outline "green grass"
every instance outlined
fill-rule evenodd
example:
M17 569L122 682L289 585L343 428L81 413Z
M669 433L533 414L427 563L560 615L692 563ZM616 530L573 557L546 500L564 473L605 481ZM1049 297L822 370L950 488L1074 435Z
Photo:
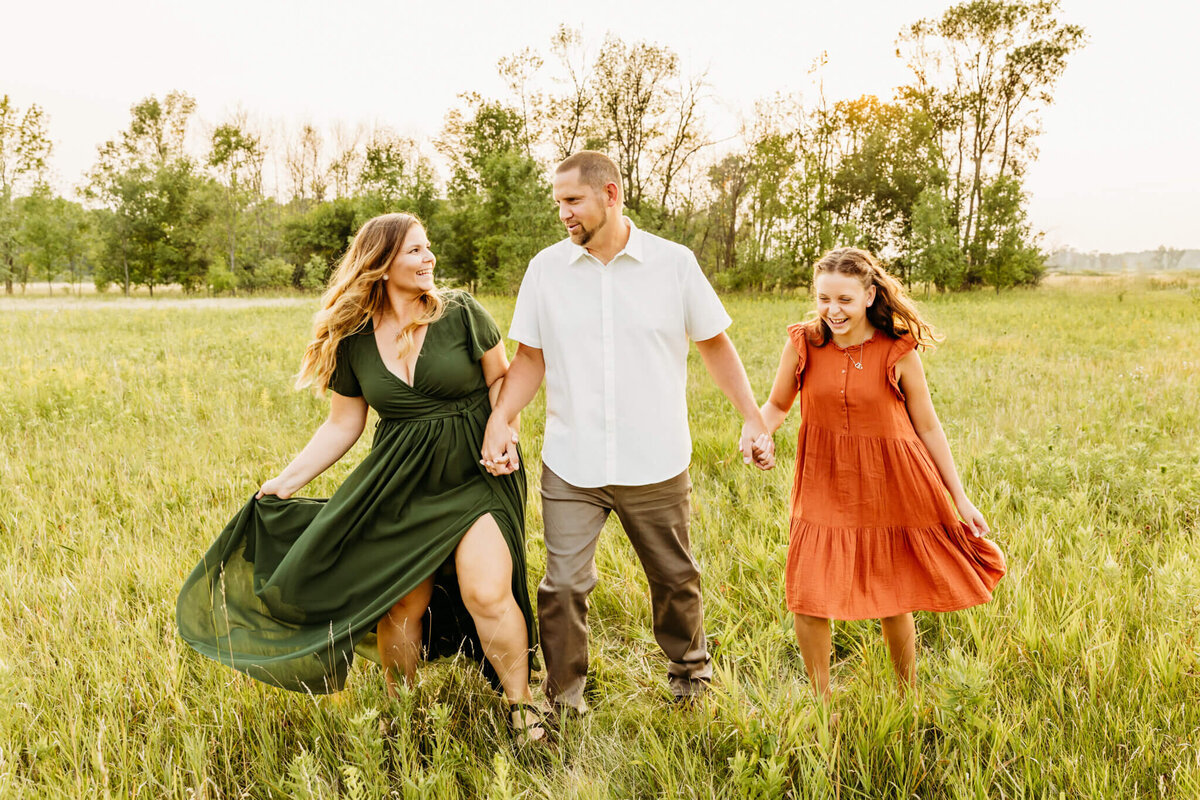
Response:
M515 752L508 743L498 698L461 662L426 665L413 691L389 702L378 668L362 662L341 695L315 698L267 688L191 652L175 635L173 612L177 587L230 515L301 447L323 416L324 402L289 389L314 305L136 308L15 301L0 318L0 797L687 797L1194 798L1200 786L1200 291L1179 285L1090 288L1083 282L1030 291L934 298L924 307L949 338L925 359L937 406L970 494L991 523L1011 568L990 604L958 614L920 614L919 692L899 697L875 623L837 624L833 680L841 723L830 733L809 693L782 598L787 504L797 419L778 434L780 468L766 475L743 467L733 448L740 423L693 354L689 402L695 446L693 543L701 565L718 688L707 705L679 711L667 703L664 660L650 635L648 590L631 549L613 524L602 539L592 614L592 713L551 753ZM727 298L736 340L759 396L768 389L787 323L803 316L809 301L798 298ZM545 563L538 501L532 499L528 519L531 587ZM526 415L524 441L534 490L542 417L540 398ZM365 441L305 492L326 495L361 457ZM484 298L504 327L512 300Z

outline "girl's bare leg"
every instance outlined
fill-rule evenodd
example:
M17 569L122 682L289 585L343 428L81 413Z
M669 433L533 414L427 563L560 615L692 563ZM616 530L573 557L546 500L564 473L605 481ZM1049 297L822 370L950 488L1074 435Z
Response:
M828 702L831 696L829 680L831 653L831 627L828 619L796 614L794 620L794 629L814 695L823 702Z
M909 612L904 614L881 619L882 632L888 647L893 667L902 690L907 690L912 686L915 679L916 653L916 634L913 614Z

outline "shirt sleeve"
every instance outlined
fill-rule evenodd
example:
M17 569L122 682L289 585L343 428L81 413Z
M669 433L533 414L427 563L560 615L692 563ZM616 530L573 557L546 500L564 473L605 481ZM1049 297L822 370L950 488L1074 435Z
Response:
M692 341L701 341L712 338L728 328L732 320L725 310L715 291L703 273L693 254L688 250L683 285L685 324L687 335Z
M532 261L523 278L518 294L509 331L509 338L531 347L542 349L542 344L538 314L538 274L539 270Z
M487 310L469 293L463 292L461 296L461 306L464 322L467 332L468 346L473 360L478 361L482 359L483 355L501 341L501 334L494 320Z
M338 394L348 397L358 397L362 396L361 386L353 370L350 355L351 340L349 336L338 343L335 358L335 366L328 383L328 388Z

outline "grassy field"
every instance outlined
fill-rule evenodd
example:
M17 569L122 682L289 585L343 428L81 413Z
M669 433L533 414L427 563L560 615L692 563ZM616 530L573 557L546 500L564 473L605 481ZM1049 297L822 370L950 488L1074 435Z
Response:
M689 402L695 446L693 542L705 572L705 603L717 674L712 699L694 710L676 710L666 700L663 660L649 631L649 596L632 550L613 525L602 540L592 611L592 714L549 753L512 750L498 699L463 662L426 665L414 690L389 702L378 667L360 662L345 693L317 698L270 689L196 655L179 641L172 621L177 587L230 515L301 447L324 414L324 403L290 388L315 301L253 306L8 302L0 324L0 797L485 797L1156 798L1200 795L1200 288L1166 283L1114 287L1068 282L1041 290L935 298L924 306L949 339L925 360L938 408L969 492L995 530L1011 567L992 604L948 615L920 614L919 692L898 697L876 624L837 624L833 681L842 722L831 732L811 699L782 598L787 498L797 419L779 432L780 469L766 475L743 467L732 451L739 422L693 355ZM786 325L807 311L806 298L728 298L735 338L759 395L768 389ZM545 563L538 501L532 499L527 520L533 586ZM364 453L365 441L305 492L327 495ZM543 410L538 399L524 422L527 463L536 468ZM510 299L483 298L503 326L511 313Z

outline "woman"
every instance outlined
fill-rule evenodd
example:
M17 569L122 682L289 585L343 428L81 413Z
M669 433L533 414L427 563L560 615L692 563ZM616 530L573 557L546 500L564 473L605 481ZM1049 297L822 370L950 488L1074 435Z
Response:
M491 406L508 367L499 331L485 310L467 293L440 293L433 284L434 256L422 224L410 214L388 214L365 222L337 268L315 320L315 335L304 355L296 386L332 391L329 415L300 454L277 476L267 481L224 531L185 583L176 608L181 635L196 650L265 682L288 689L321 693L342 689L354 651L379 657L391 693L398 675L412 682L423 641L431 656L462 651L487 660L493 682L501 686L509 702L513 729L522 740L541 740L545 734L532 703L528 680L533 621L526 585L523 535L525 490L523 473L493 478L476 461ZM350 449L364 429L369 406L380 415L371 452L328 501L291 497Z

